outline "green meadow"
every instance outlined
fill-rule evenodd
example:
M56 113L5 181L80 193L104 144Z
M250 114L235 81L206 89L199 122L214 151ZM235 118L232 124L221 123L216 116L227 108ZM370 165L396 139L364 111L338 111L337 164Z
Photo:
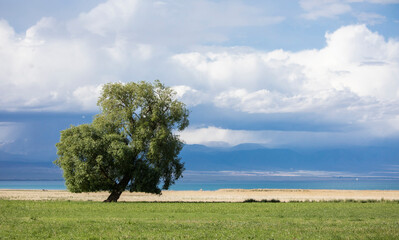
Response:
M399 202L393 202L298 202L282 203L262 202L240 203L119 203L52 201L30 201L0 200L0 239L399 239Z

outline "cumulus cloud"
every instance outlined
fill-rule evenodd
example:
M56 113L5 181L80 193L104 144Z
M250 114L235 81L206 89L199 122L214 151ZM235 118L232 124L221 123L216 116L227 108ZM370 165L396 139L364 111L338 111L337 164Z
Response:
M302 131L288 131L266 130L255 131L251 130L238 130L228 129L211 126L210 127L190 128L185 130L179 134L181 139L187 144L199 144L214 147L223 147L234 146L245 143L252 143L262 145L270 148L295 146L300 148L317 147L340 147L348 144L354 146L361 146L369 144L372 139L378 137L375 132L368 132L360 130L348 132L324 132Z
M214 104L219 107L236 109L250 113L314 112L338 121L363 123L368 122L383 121L388 124L391 120L396 119L399 113L397 106L399 102L399 82L397 78L399 74L399 41L392 39L387 40L376 32L372 32L364 25L352 25L339 28L334 32L326 34L326 48L307 50L296 52L291 52L280 50L265 52L231 49L222 49L218 52L195 52L178 54L172 57L174 61L192 73L191 77L195 78L214 93Z
M269 51L261 51L247 47L217 47L219 43L228 40L231 29L253 26L265 26L283 21L284 17L269 15L256 7L233 1L202 1L183 4L173 1L110 0L71 20L61 22L53 18L43 18L23 33L18 33L3 19L0 23L0 111L95 111L97 97L104 83L114 81L132 81L160 79L175 90L178 97L190 107L205 103L249 113L314 113L321 119L360 125L368 129L368 134L374 136L378 134L386 135L399 131L399 49L399 41L385 38L377 32L371 32L366 25L354 25L344 26L332 32L326 33L326 46L320 49L310 49L293 52L280 49ZM289 144L289 138L278 138L283 135L293 138L302 134L288 135L266 132L256 132L209 127L200 129L190 129L181 134L186 143L198 143L234 145L249 142L272 145ZM333 0L320 1L302 0L301 3L307 18L331 17L348 12L353 1ZM383 18L371 13L359 15L365 21L378 21ZM397 1L368 1L374 3L389 4ZM329 136L345 141L348 135ZM204 42L217 45L212 47L203 46ZM311 134L309 138L319 139Z
M307 12L302 16L305 18L313 20L317 19L321 17L329 17L329 18L337 16L351 11L351 6L344 1L336 0L300 0L300 6Z
M301 7L305 12L302 16L303 18L311 20L315 20L321 18L333 18L345 14L352 13L353 11L351 4L356 3L360 3L385 4L398 4L399 2L398 0L300 0L299 3ZM355 13L355 15L361 22L365 22L371 24L371 25L379 23L385 19L385 17L374 13Z
M181 139L188 144L201 144L209 146L232 146L237 145L243 143L251 143L266 144L271 140L264 136L262 132L256 131L236 130L224 129L210 126L212 127L200 128L190 128L186 130L179 134Z
M5 20L0 20L0 43L5 47L0 48L0 108L8 111L33 110L66 111L76 110L96 111L95 103L102 84L111 81L152 80L158 78L173 86L179 97L190 106L213 101L218 107L230 107L250 113L259 112L264 113L330 110L337 106L343 109L358 109L373 106L391 106L397 99L399 91L397 79L399 59L398 41L386 40L379 34L371 31L364 25L346 26L326 35L326 48L293 52L279 50L264 52L248 48L217 48L189 52L181 48L178 54L173 54L174 43L168 40L185 41L194 44L203 41L209 41L218 34L217 29L270 24L276 22L256 8L238 3L201 1L195 5L194 11L183 11L187 6L168 1L156 2L133 0L128 1L110 0L68 22L60 22L52 18L43 18L23 34L17 34ZM336 1L302 1L303 6L310 9L323 4L331 4ZM180 37L180 33L160 37L165 30L185 32L189 29L200 32ZM183 23L173 27L165 20L170 18ZM201 20L209 19L210 28L205 30ZM149 10L154 11L154 17L143 14ZM203 11L209 13L206 17L202 16ZM389 107L389 111L396 112Z
M399 2L399 0L348 0L351 2L367 2L381 4L398 4Z
M209 89L216 90L224 89L227 87L238 87L255 88L257 87L259 78L267 74L274 78L278 73L273 71L272 67L268 69L263 63L262 54L257 52L246 53L245 50L241 51L234 49L222 49L215 52L194 52L178 54L172 56L172 60L187 69L189 73L194 72L196 78Z
M357 95L347 90L340 91L334 90L325 90L311 94L303 94L299 93L295 95L285 95L279 92L271 92L266 89L250 92L244 89L237 89L223 92L215 97L215 105L222 107L231 107L236 109L240 109L245 112L252 113L286 113L303 112L316 111L316 109L320 112L325 111L329 111L332 109L339 110L342 108L348 110L354 107L358 109L357 107L368 106L376 104L376 102L371 99L362 99Z
M2 110L30 110L38 109L55 110L63 107L62 105L70 107L68 102L71 92L81 84L90 81L91 73L93 70L91 65L92 57L89 53L90 49L83 41L71 41L51 38L52 32L50 28L55 25L53 20L49 19L43 19L34 26L27 30L25 36L18 36L8 24L3 19L0 24L0 36L3 48L0 48L0 91L2 96L0 103Z
M252 26L265 26L283 21L284 17L267 15L262 9L236 2L224 1L219 2L207 1L196 1L183 4L173 1L109 0L73 19L61 22L56 19L44 17L23 33L18 33L4 20L0 20L0 95L0 110L13 111L93 111L97 109L94 100L98 94L98 86L110 81L135 81L160 79L170 85L187 85L172 68L169 58L173 51L180 51L202 42L219 43L228 40L230 29ZM197 104L198 100L193 100L192 104Z
M100 95L102 89L102 85L95 86L91 85L90 85L79 87L73 91L72 95L74 100L78 102L78 103L82 108L82 110L91 110L92 107L96 105L98 98Z
M202 92L192 88L186 85L179 85L177 86L173 86L172 88L175 92L178 99L183 102L188 106L195 106L199 104L208 102L209 96L206 94Z
M277 24L284 21L285 17L268 14L260 8L238 1L191 1L183 4L178 1L109 0L67 22L45 17L23 32L18 32L5 20L0 20L0 111L97 111L96 103L102 84L115 81L134 81L159 79L175 89L178 98L190 107L202 104L213 104L218 107L231 109L238 112L265 114L285 113L312 114L322 121L353 125L352 132L298 132L234 130L211 126L199 128L191 128L180 134L188 144L203 144L211 146L231 146L243 143L256 143L271 147L294 145L301 146L308 144L335 146L344 143L361 145L373 138L390 136L399 132L399 40L387 39L377 32L373 32L365 25L347 25L325 34L326 46L320 49L306 49L294 52L282 49L263 51L244 46L234 47L223 47L223 43L229 40L233 31ZM355 13L352 7L355 2L365 2L375 4L390 4L399 3L395 0L301 0L300 5L304 11L303 17L310 19L331 18L344 14L352 13L362 23L377 24L386 19L374 13ZM0 145L5 145L13 139L8 133L17 128L0 124Z
M266 15L262 9L235 1L222 1L218 2L210 1L196 1L181 3L183 2L164 0L166 1L120 0L108 0L108 1L96 7L89 12L80 14L79 18L73 20L68 24L71 31L77 34L84 34L89 33L105 37L112 35L121 35L128 36L130 41L159 45L164 45L177 47L182 45L200 41L222 42L228 39L227 34L232 28L254 26L263 26L277 23L284 21L284 17Z
M139 0L128 0L124 1L116 0L110 0L100 4L87 13L81 13L78 19L72 21L70 24L71 31L87 30L88 32L99 35L103 37L120 32L127 28L132 21L139 7Z
M374 25L384 23L382 22L386 21L386 17L375 13L360 12L362 13L355 14L355 15L360 23L364 23L370 25Z

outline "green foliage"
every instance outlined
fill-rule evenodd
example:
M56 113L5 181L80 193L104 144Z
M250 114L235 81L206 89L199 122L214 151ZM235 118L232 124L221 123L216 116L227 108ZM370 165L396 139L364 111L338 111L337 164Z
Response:
M257 203L133 203L103 204L95 202L34 201L14 201L0 200L0 239L399 239L399 204L395 202L385 202L365 203L345 202Z
M101 113L96 115L92 123L74 126L62 131L60 142L56 144L59 158L54 163L63 169L67 188L73 192L86 192L107 190L116 194L116 201L123 190L138 191L153 193L160 193L159 183L163 183L162 189L168 189L182 174L184 167L178 155L184 145L174 131L180 131L188 127L188 111L183 103L176 100L174 91L158 81L153 84L145 82L135 83L107 83L103 88L102 94L98 101Z
M246 203L259 202L257 200L250 198L251 199L247 199L242 202Z

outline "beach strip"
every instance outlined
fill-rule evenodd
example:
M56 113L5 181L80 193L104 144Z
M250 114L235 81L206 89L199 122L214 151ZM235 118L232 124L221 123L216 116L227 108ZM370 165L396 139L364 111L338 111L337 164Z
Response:
M146 193L136 193L124 192L118 201L133 202L242 202L248 199L261 200L270 200L275 199L283 202L296 201L322 201L345 200L399 200L399 190L319 190L297 189L222 189L214 191L163 191L161 195L150 194ZM22 190L2 189L0 192L0 199L19 200L54 200L87 201L102 201L108 197L109 192L81 193L74 193L64 190Z

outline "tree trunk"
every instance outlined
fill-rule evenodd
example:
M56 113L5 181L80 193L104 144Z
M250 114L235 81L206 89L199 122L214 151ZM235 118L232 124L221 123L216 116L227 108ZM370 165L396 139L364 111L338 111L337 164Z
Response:
M108 198L105 200L103 201L106 202L117 202L117 201L122 193L122 191L119 191L115 190L113 191L112 191Z
M117 201L122 193L126 188L126 187L129 182L131 178L130 176L125 176L115 187L111 192L111 193L107 199L102 202L117 202Z

